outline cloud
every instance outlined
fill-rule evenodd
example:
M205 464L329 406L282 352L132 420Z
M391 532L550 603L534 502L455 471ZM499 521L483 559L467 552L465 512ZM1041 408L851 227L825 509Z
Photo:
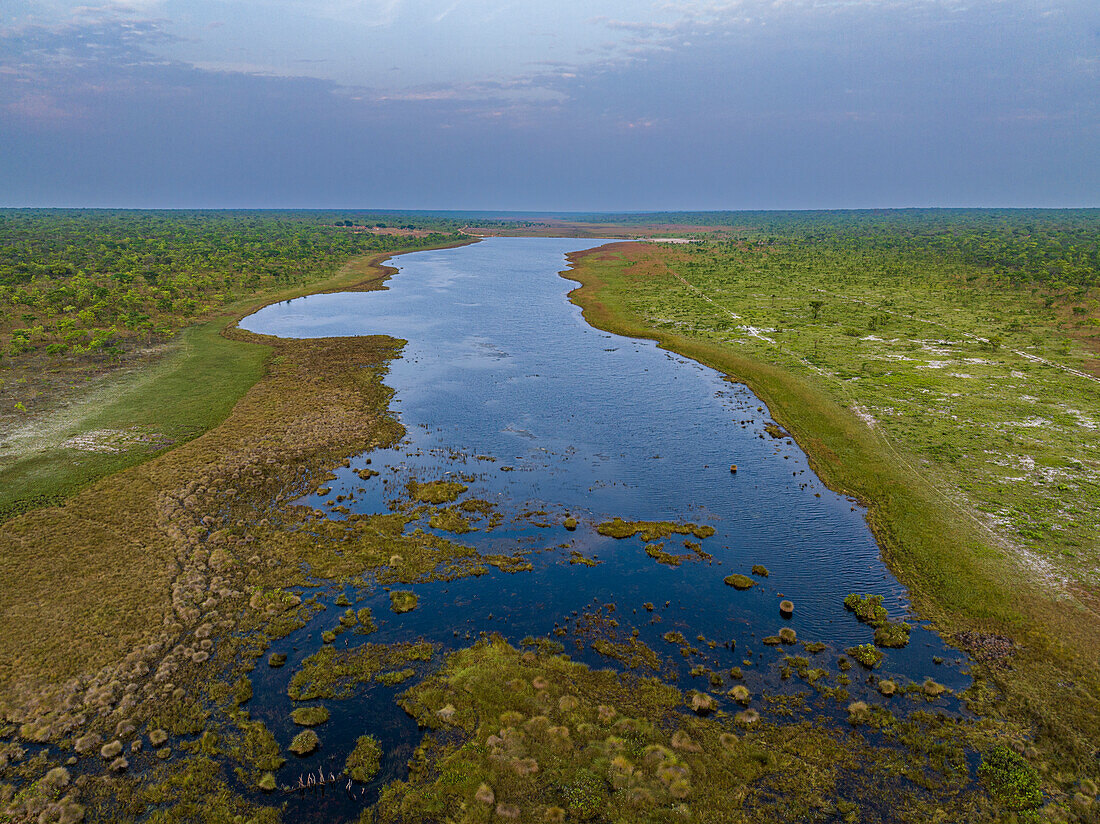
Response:
M449 16L452 12L456 10L461 3L461 0L454 0L454 2L450 3L447 7L433 18L433 22L440 23Z
M674 4L649 16L608 15L594 29L622 34L564 54L525 53L496 73L438 78L399 86L390 77L417 57L410 50L395 73L392 53L366 83L301 76L324 66L308 53L283 55L281 63L222 47L197 60L170 51L185 40L157 3L129 12L120 5L78 10L63 20L0 29L0 195L11 205L252 206L358 206L504 208L696 208L1089 203L1100 189L1100 102L1095 94L1097 9L1067 0L1055 15L1020 0L965 5L927 0L745 2ZM504 5L470 2L439 26L450 33L475 10L507 13ZM403 19L429 6L410 2L371 6Z
M64 107L53 95L42 93L29 92L16 97L3 104L3 108L14 118L21 118L30 124L43 125L57 125L83 115L86 111L81 108Z

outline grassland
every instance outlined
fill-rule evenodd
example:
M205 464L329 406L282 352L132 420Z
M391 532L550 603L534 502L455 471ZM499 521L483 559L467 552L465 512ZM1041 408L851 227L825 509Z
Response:
M231 586L229 570L240 562L223 557L238 542L222 533L202 552L215 516L224 529L264 505L263 486L300 475L299 465L311 473L378 438L393 438L395 423L383 423L389 392L380 383L381 370L398 345L386 337L293 342L267 341L275 352L264 377L234 407L230 417L209 432L154 459L104 478L66 501L64 506L41 509L7 520L0 529L0 575L8 588L0 621L4 627L34 627L36 641L31 643L10 628L0 635L0 674L5 714L12 718L33 718L27 704L46 707L69 678L90 679L103 666L111 670L135 652L157 657L150 649L167 630L169 636L182 631L220 602L237 596L243 581ZM210 555L219 544L223 550L210 566ZM81 679L67 687L83 691Z
M101 362L90 380L69 364L58 362L51 367L65 386L54 385L49 397L20 414L6 418L0 463L5 483L0 488L0 521L24 511L57 504L99 478L143 462L214 427L226 418L235 403L259 378L273 349L264 343L224 334L237 319L268 303L317 292L371 288L394 271L380 264L392 253L386 252L353 259L327 275L320 271L312 282L258 292L220 308L212 318L185 328L175 339L160 346L151 355L114 370ZM409 241L413 248L430 248L431 237Z
M748 384L807 451L816 470L831 487L861 497L889 565L909 587L916 607L985 664L998 692L983 710L1021 724L1040 751L1045 770L1065 777L1094 772L1100 714L1100 623L1097 619L1098 511L1096 422L1100 415L1087 334L1097 306L1087 293L1052 297L1049 289L1005 289L976 266L894 251L835 252L789 248L763 240L680 249L637 244L614 245L577 256L568 276L584 284L572 294L590 322L609 331L650 338ZM987 653L998 637L1009 637L1016 648L993 663Z

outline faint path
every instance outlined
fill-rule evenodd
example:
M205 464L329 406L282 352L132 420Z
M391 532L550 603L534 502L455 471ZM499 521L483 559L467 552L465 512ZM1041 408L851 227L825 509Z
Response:
M801 357L796 353L781 346L773 339L766 336L758 328L739 324L738 328L751 336L765 341L791 357L796 359L808 368L824 376L832 377L831 374ZM670 273L696 295L736 320L741 320L740 316L715 301L679 274L669 268Z

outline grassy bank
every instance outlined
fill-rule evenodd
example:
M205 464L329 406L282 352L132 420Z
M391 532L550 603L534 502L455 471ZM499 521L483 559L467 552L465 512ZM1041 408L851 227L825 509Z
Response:
M152 362L108 374L80 389L51 409L32 415L9 432L0 464L4 482L0 490L0 522L19 513L59 503L100 478L141 463L198 436L224 421L235 403L261 377L272 347L224 334L242 317L269 303L313 293L372 288L396 270L382 265L391 252L352 259L332 275L315 283L261 292L222 309L217 316L188 328Z
M767 404L774 418L794 435L809 456L815 470L832 489L858 496L869 508L869 520L891 569L910 587L915 607L981 660L992 635L1009 636L1016 646L1010 657L976 667L996 688L986 694L980 708L1013 722L1040 752L1036 757L1049 773L1071 783L1076 775L1096 772L1097 721L1100 717L1100 628L1082 585L1062 587L1040 577L961 500L943 493L935 469L899 447L878 427L871 427L852 410L853 398L838 392L828 372L805 359L813 356L813 339L807 336L808 348L799 351L784 337L781 344L753 349L728 331L746 321L732 321L719 293L717 301L682 282L685 254L647 246L622 243L574 256L569 277L583 283L571 296L594 326L625 335L648 338L749 385ZM769 302L754 294L751 299L766 312ZM802 293L802 306L816 297Z
M0 708L8 719L23 721L42 711L56 721L57 709L49 710L61 690L82 695L91 683L105 683L130 674L137 659L159 660L171 640L187 633L199 616L239 610L250 544L231 536L277 498L299 495L317 472L378 439L389 442L400 430L386 413L390 392L381 383L388 361L402 345L386 336L283 341L235 331L235 342L271 352L261 377L234 406L225 420L204 434L153 459L104 478L56 507L47 507L9 519L0 528L0 580L5 581L6 596L0 610ZM290 562L280 575L288 581L301 562ZM34 627L35 642L29 644L19 627Z

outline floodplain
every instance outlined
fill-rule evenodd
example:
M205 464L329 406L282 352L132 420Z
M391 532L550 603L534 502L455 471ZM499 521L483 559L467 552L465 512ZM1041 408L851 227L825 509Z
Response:
M1024 517L983 520L976 505L990 474L970 452L918 448L931 426L882 430L891 407L915 411L912 377L878 382L891 355L882 318L863 319L860 301L882 298L847 269L844 291L764 237L679 245L609 246L575 258L567 276L585 284L573 297L597 331L566 302L565 255L599 240L504 239L402 258L385 291L322 295L270 306L224 334L243 345L269 348L261 378L209 432L98 482L58 506L5 520L2 580L22 582L5 606L4 626L33 626L49 645L4 631L4 805L11 820L348 821L906 821L1093 820L1096 808L1094 640L1087 475L1061 482L1080 521L1051 540L1023 533ZM987 362L933 366L922 337L902 362L915 375L990 366L1016 348L1071 369L1032 363L1082 381L1090 363L1077 338L1044 346L998 337L993 328L966 327L957 348ZM979 392L958 401L940 438L959 443L998 415L999 398L986 391L985 419L974 418ZM946 323L911 273L915 320ZM1048 573L1036 585L1011 564L1035 558ZM45 545L67 546L64 569L42 560ZM1011 500L1030 501L1016 477L1001 481ZM1064 402L1091 421L1088 392ZM1069 429L1049 447L1061 457L1076 438ZM872 363L849 376L844 358L866 342L854 360ZM957 479L959 498L943 501L944 477ZM1078 462L1091 470L1086 425Z

